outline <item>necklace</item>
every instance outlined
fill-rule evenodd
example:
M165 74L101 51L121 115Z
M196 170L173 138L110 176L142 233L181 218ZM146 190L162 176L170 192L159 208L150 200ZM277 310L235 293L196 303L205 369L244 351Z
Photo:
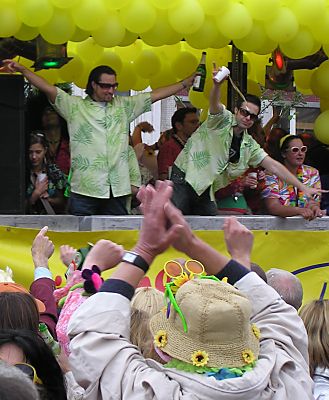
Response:
M178 134L173 134L173 138L180 144L183 149L185 145L186 144L186 140L184 140L177 135Z
M306 200L304 196L304 192L298 189L291 185L288 185L287 188L289 195L289 205L295 207L299 207L304 208L306 204ZM303 169L301 165L297 170L297 174L296 175L298 180L302 183L303 183Z

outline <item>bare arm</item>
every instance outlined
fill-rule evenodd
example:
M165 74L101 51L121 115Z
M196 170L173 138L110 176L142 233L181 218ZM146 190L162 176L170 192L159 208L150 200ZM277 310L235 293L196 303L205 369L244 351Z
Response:
M179 82L175 83L171 85L159 88L156 89L151 92L151 99L152 103L157 101L168 97L175 94L184 88L190 88L192 85L194 80L195 74L194 74Z
M221 93L220 88L222 84L226 79L225 77L222 81L218 82L217 80L213 79L213 85L210 92L209 97L209 113L212 114L217 114L222 113L224 109L223 105L220 101ZM213 70L213 78L214 78L218 71L216 70L216 66L214 63ZM220 72L221 68L219 68Z
M266 198L264 199L266 207L269 213L272 215L283 217L299 216L303 216L303 218L307 220L311 220L314 219L314 212L309 208L303 208L287 206L281 204L278 198Z
M14 60L7 59L2 61L3 66L0 70L3 72L7 72L11 73L20 72L30 83L41 91L44 92L47 97L51 103L54 103L57 95L57 91L56 87L50 84L43 78L37 75L28 69L24 66L14 61Z
M314 188L308 187L301 183L285 166L273 159L269 156L266 156L262 161L260 165L272 173L276 175L286 182L296 187L300 190L304 192L307 197L312 197L312 195L317 194L322 192L322 190Z

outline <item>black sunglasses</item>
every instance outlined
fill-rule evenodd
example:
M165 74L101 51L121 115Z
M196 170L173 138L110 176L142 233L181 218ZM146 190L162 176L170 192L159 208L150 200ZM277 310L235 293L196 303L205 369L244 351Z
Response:
M112 89L117 89L119 84L117 83L111 84L109 83L97 82L97 86L98 85L103 89L109 89L114 88Z
M250 120L254 121L258 120L258 115L251 113L247 110L243 108L238 109L243 117L248 117L249 115L250 119Z

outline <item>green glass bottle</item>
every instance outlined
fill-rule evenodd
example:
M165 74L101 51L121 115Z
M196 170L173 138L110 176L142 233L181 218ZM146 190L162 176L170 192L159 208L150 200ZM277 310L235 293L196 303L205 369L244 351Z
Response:
M202 56L199 64L196 71L196 74L193 85L193 90L199 92L203 92L205 84L206 76L206 52L202 52Z

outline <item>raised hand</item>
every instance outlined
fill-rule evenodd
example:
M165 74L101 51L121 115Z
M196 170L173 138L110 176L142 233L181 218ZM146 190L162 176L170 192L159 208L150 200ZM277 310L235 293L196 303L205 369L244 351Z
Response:
M60 247L60 258L63 264L67 266L67 268L75 257L77 250L71 246L69 245L63 245L61 246Z
M48 226L44 226L39 232L36 236L32 244L31 252L35 268L42 266L48 268L48 260L52 255L54 251L54 245L52 241L46 235L48 230Z
M246 267L250 269L250 263L251 253L253 245L253 234L243 225L234 217L229 217L225 219L223 228L224 232L224 236L228 252L229 252L233 259L239 262Z
M98 266L98 268L102 271L115 267L121 260L123 256L124 252L123 246L117 244L109 240L101 239L94 245L87 255L83 265L82 269L90 269L94 265Z

